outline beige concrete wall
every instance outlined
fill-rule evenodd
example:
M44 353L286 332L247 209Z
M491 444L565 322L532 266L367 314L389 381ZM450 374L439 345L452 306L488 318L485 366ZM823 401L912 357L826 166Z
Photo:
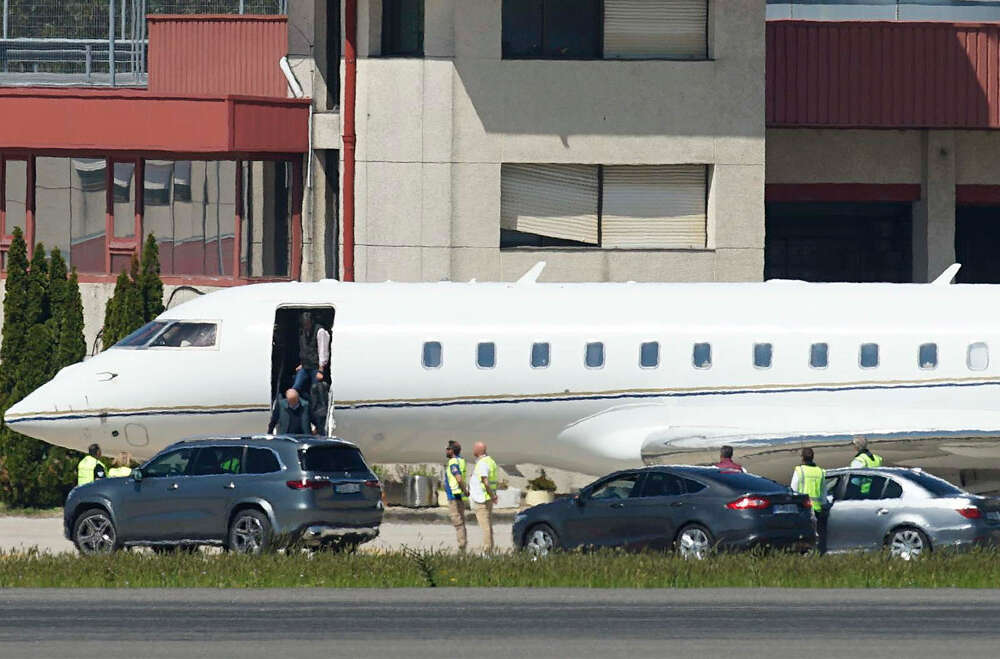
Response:
M548 260L547 280L760 280L763 271L764 95L764 0L711 4L711 62L501 60L501 0L426 0L424 59L378 58L380 0L361 0L359 7L359 51L357 111L356 270L357 280L511 279L539 259ZM499 250L500 164L506 162L622 164L705 164L710 166L709 239L705 250Z
M767 156L766 183L802 184L815 183L870 183L874 184L903 183L915 184L922 182L922 152L921 131L911 130L790 129L769 128L767 132Z

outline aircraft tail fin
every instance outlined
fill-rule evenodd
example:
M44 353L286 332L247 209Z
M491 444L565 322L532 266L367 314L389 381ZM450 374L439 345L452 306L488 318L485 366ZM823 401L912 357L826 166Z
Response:
M954 263L943 271L931 284L941 286L946 286L951 284L959 271L961 267L961 263Z

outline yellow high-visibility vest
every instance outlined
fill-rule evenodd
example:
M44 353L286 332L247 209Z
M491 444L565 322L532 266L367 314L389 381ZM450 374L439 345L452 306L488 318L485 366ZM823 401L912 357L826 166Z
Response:
M822 468L812 465L799 465L796 469L798 473L797 491L809 496L811 500L814 512L819 513L824 508L823 494L823 483L825 479L825 472Z

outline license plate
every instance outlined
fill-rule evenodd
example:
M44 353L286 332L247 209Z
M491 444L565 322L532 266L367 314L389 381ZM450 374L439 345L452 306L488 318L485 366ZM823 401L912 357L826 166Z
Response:
M356 483L348 483L346 484L339 484L335 486L335 492L340 493L356 493L360 491L360 485Z
M778 504L773 507L774 514L793 514L799 512L799 507L794 504Z
M996 521L1000 522L1000 511L988 511L986 515L987 519L991 521Z

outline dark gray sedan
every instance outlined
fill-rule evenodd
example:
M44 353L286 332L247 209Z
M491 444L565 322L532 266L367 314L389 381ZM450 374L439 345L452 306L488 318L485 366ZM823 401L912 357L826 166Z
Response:
M170 547L213 544L244 553L256 553L289 542L352 547L377 537L383 513L380 484L355 445L334 438L289 436L213 438L183 441L168 447L125 478L106 478L72 489L64 508L64 533L83 554L106 553L131 544Z
M674 549L685 558L703 558L714 549L730 550L747 549L759 545L800 550L813 548L817 539L809 498L770 480L751 474L721 470L714 467L657 466L613 473L587 486L575 497L533 507L517 515L513 527L513 545L543 556L553 550L583 547L622 547L630 549Z
M860 469L846 468L827 471L827 491L831 502L828 529L827 549L831 552L888 549L891 555L907 560L917 557L934 549L957 548L1000 544L1000 501L971 494L941 479L919 470L898 468Z

